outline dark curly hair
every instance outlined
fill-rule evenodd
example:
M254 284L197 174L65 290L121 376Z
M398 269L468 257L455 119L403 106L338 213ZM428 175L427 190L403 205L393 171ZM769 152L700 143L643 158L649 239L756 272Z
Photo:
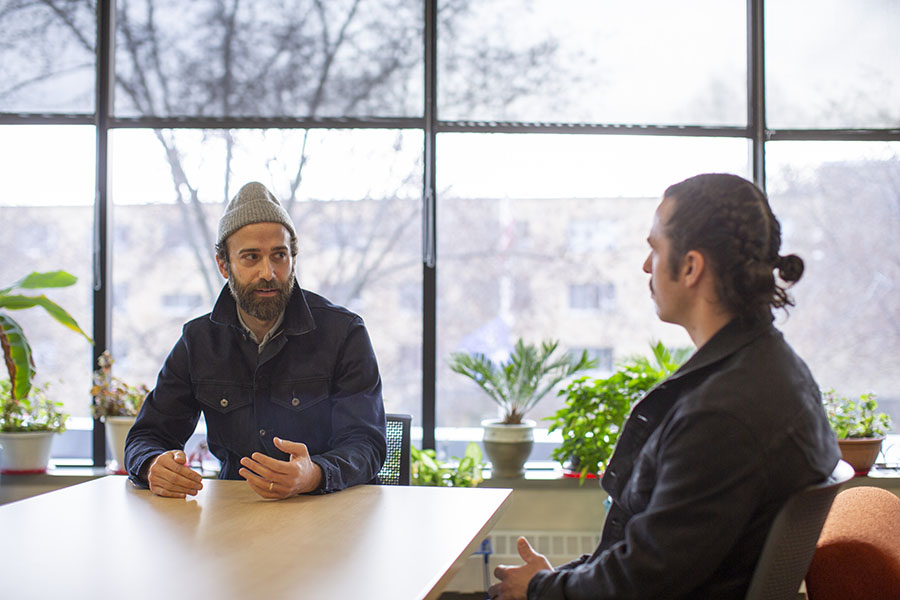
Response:
M720 300L735 316L746 322L773 321L772 308L786 308L795 304L785 290L802 277L804 263L797 255L780 256L781 228L769 205L766 195L754 184L738 176L727 174L701 174L668 187L663 197L674 199L674 207L664 229L670 240L669 270L674 274L685 254L692 249L700 251L711 264L716 277L717 292ZM783 285L777 282L773 272L776 268Z

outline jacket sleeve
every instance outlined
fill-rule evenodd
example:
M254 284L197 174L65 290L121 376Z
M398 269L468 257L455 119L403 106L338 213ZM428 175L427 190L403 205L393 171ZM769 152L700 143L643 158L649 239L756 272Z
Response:
M660 468L655 478L644 482L638 467L632 475L633 493L647 493L647 508L636 513L625 525L623 539L579 565L575 563L557 571L541 571L531 579L528 592L528 599L578 599L681 598L708 578L720 564L749 520L764 490L764 470L758 443L747 428L732 417L715 413L695 414L689 418L673 421L664 431L656 460ZM622 513L614 505L608 519L622 518Z
M194 400L187 365L187 352L183 336L169 354L158 376L156 385L146 398L137 418L126 439L125 456L126 469L131 481L140 487L147 487L147 483L139 477L140 470L147 460L172 449L182 449L194 431L200 416L200 409Z
M310 458L323 469L323 481L320 491L327 492L337 491L354 485L372 482L383 464L386 456L385 416L383 404L381 380L374 352L367 332L361 318L355 317L350 323L335 366L332 390L332 428L329 444L330 450Z

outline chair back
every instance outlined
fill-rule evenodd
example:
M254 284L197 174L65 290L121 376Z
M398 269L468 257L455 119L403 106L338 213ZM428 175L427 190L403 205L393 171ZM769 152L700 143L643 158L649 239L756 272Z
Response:
M386 414L386 432L387 452L384 464L377 476L377 483L383 485L410 485L411 416L406 414Z
M755 570L745 600L796 600L816 548L816 544L831 505L841 485L853 477L855 471L847 462L840 460L831 475L823 482L809 486L791 496L778 513L771 527Z
M878 487L863 485L842 490L835 498L818 540L817 547L806 577L806 589L809 600L867 600L900 597L900 499L894 492Z

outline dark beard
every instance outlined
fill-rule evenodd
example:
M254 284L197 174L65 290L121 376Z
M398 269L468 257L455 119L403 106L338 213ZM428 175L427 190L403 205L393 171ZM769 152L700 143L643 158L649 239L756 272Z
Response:
M228 269L228 285L231 293L240 308L249 315L263 322L274 321L285 310L291 295L294 282L294 274L292 270L287 281L283 284L274 279L268 281L262 280L249 284L244 285L236 281L229 266ZM277 295L271 298L264 298L256 297L253 291L257 289L273 289L277 290Z

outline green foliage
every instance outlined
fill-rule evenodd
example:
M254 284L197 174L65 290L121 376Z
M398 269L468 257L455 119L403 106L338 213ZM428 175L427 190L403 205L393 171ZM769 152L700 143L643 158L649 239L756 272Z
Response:
M51 317L69 329L83 335L89 342L94 343L78 325L71 315L44 295L31 296L11 293L17 289L31 289L67 287L73 285L78 279L63 270L52 272L34 272L7 287L0 290L0 308L6 312L0 312L0 342L10 381L10 397L17 400L23 400L28 396L35 373L35 366L30 345L20 325L7 314L8 311L25 309L37 306L44 308Z
M464 457L460 459L453 457L450 462L442 463L437 460L435 451L431 449L420 450L414 446L411 447L411 477L413 485L451 487L475 487L483 480L482 470L485 465L479 445L473 441L467 445Z
M98 358L98 366L93 375L93 385L91 389L92 401L92 413L95 418L110 416L136 416L149 390L144 384L133 386L116 377L112 376L111 372L114 361L109 351L104 351Z
M566 406L547 419L552 421L548 431L561 430L563 442L552 454L554 459L578 472L582 483L588 474L603 473L611 456L622 426L634 403L655 385L672 373L687 359L691 352L690 348L670 350L659 341L651 345L652 359L644 356L631 357L619 365L618 370L607 379L580 377L558 393L566 398Z
M12 385L9 379L0 380L0 432L18 432L51 431L58 433L65 431L65 425L68 415L62 411L62 403L50 401L46 393L48 383L41 387L37 386L31 386L28 394L23 398L16 399L12 394Z
M503 424L519 424L527 413L559 382L577 372L596 367L596 361L590 359L585 350L577 360L565 353L557 358L552 357L558 346L557 340L542 341L540 348L518 339L508 361L497 364L483 354L451 353L451 367L454 372L467 376L480 386L501 408L504 414Z
M823 402L829 422L838 439L857 438L876 438L884 436L890 428L890 417L884 413L877 412L877 402L873 393L862 394L857 400L839 394L833 389L822 392Z

